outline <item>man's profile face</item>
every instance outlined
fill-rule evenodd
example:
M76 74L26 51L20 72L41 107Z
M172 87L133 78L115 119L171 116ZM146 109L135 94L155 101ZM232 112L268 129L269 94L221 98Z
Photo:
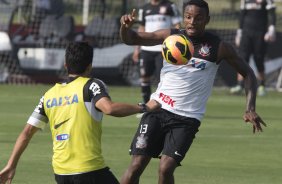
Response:
M206 9L198 7L199 6L193 5L187 5L184 10L183 15L183 20L184 26L188 35L191 36L197 36L201 35L204 31L205 30L205 26L208 24L210 16L208 15Z

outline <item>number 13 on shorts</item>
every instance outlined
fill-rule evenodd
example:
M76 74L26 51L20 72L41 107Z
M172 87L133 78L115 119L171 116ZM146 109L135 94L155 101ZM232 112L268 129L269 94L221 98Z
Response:
M149 124L141 124L140 129L140 134L144 134L147 133L148 125Z

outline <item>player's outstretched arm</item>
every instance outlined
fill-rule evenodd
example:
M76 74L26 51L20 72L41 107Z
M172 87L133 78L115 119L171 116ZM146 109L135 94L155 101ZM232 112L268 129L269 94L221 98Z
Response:
M117 117L123 117L131 115L138 113L149 112L153 111L159 108L160 108L160 104L154 100L149 101L147 104L141 105L133 105L125 103L115 102L111 101L111 99L107 97L104 97L102 98L96 102L95 106L105 114Z
M20 157L26 148L35 132L39 129L31 125L27 124L19 136L16 142L13 150L9 160L7 164L4 169L0 171L0 184L6 184L6 183L10 184L15 174L16 169L18 161L19 161Z
M257 80L253 71L249 65L241 58L230 44L223 42L220 45L219 51L218 55L220 60L222 60L226 61L239 73L243 76L245 81L246 103L246 110L244 116L243 114L243 119L247 122L248 122L252 123L253 127L253 133L258 132L262 132L262 126L260 125L266 126L265 122L262 119L256 112L256 96L257 84Z
M166 37L170 35L170 29L163 29L152 32L137 32L132 29L131 28L135 21L136 17L136 11L134 8L133 10L130 14L126 14L121 17L120 21L121 25L120 30L120 35L121 39L125 44L130 45L138 45L151 46L155 45L162 44L162 43Z

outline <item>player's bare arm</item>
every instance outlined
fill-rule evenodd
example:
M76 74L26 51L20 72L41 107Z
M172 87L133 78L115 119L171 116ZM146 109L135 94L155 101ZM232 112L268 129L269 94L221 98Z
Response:
M120 35L121 39L125 44L130 45L138 45L151 46L155 45L162 44L162 43L166 37L170 35L170 29L163 29L153 32L137 32L131 29L131 28L135 21L136 14L136 10L134 8L133 11L129 14L123 15L120 20L121 24L120 31Z
M132 105L124 103L115 102L111 101L108 97L104 97L102 98L96 102L95 106L105 114L117 117L122 117L127 116L138 113L141 113L145 111L149 111L147 112L153 111L160 108L160 104L154 100L149 101L144 107L146 108L144 109L142 109L143 107L139 105Z
M262 132L262 128L261 125L266 126L264 122L256 112L256 99L257 81L254 73L250 66L245 62L242 59L236 52L233 47L229 44L223 41L220 45L219 51L218 55L219 55L220 60L223 60L227 62L239 73L244 77L245 81L245 90L247 99L246 100L246 110L244 115L243 118L245 122L249 122L253 124L253 132Z
M16 171L17 164L22 154L26 148L35 132L39 129L29 124L27 124L19 136L16 142L13 150L9 160L7 164L3 170L1 171L0 172L0 184L4 184L8 183L9 184L11 183Z

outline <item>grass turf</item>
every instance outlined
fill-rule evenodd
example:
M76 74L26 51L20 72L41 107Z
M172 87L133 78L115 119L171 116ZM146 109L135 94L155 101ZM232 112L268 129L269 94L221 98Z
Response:
M282 120L282 93L270 92L264 97L258 97L257 102L257 111L267 123L268 127L264 129L264 133L252 134L252 126L243 122L242 117L245 105L245 98L242 96L230 96L227 91L215 89L208 102L207 112L196 138L186 157L182 163L182 166L176 169L175 176L176 183L187 184L191 183L196 184L248 184L252 183L261 184L280 184L282 180L281 172L282 168L282 163L281 159L282 151L282 128L280 124ZM30 86L0 85L0 168L3 168L7 161L17 137L29 116L38 102L40 97L49 86L41 85ZM119 179L131 160L128 154L128 148L139 121L135 116L131 116L123 118L116 118L105 115L103 125L103 153L107 163L111 168L114 173ZM48 126L44 131L36 134L25 152L22 156L14 180L14 184L35 184L40 183L51 184L55 183L51 163L52 151L51 138ZM109 86L110 91L113 101L126 102L135 104L140 101L140 89L132 87L117 87ZM158 159L153 159L140 180L140 184L150 184L157 183L158 163Z

